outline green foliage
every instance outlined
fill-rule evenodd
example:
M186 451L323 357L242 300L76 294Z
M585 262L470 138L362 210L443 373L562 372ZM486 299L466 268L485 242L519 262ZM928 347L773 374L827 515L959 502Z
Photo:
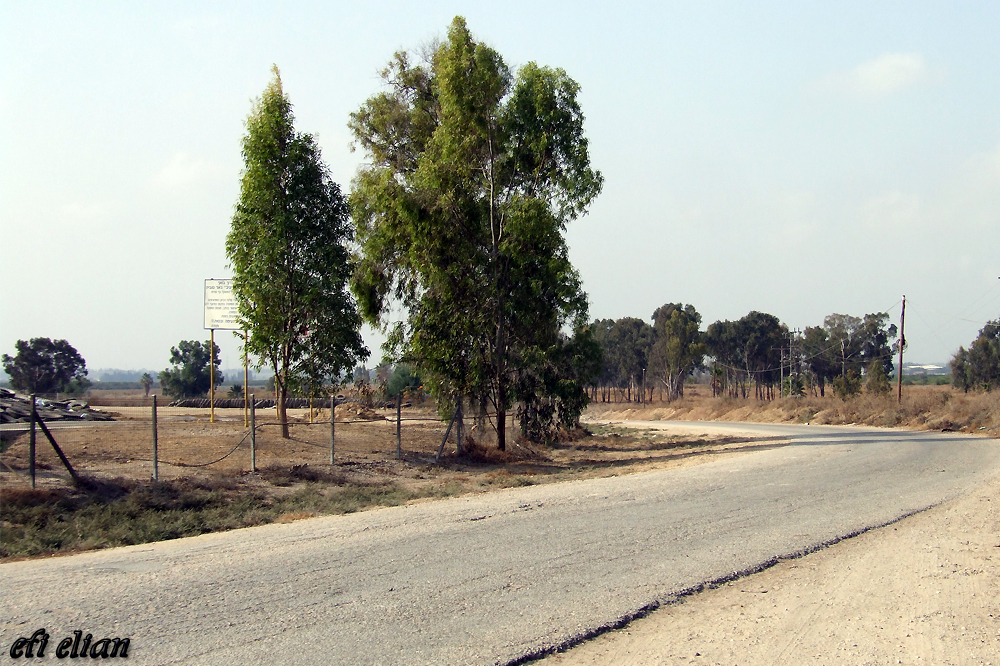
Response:
M883 313L865 314L860 331L860 352L861 362L866 369L870 369L873 363L879 363L882 368L882 373L886 378L893 373L893 356L899 349L900 341L892 342L897 336L898 330L895 324L888 325L888 313Z
M829 377L838 374L842 375L851 370L860 376L862 369L870 367L873 362L878 361L883 367L883 372L887 377L893 370L893 354L898 351L899 342L891 342L897 335L897 326L888 324L888 313L866 314L863 319L847 315L834 313L824 318L824 328L828 334L825 365Z
M586 389L600 372L602 364L602 352L588 325L577 328L572 337L560 337L553 347L541 351L528 368L520 372L514 385L514 394L520 402L518 417L523 435L531 441L540 442L553 440L560 429L567 431L579 425L579 416L590 402Z
M230 388L228 394L229 398L239 398L243 396L244 390L243 386L240 384L233 384Z
M144 372L139 381L139 382L144 391L147 398L154 383L154 380L148 372Z
M107 381L101 380L92 383L90 386L90 391L124 391L139 390L143 388L142 384L137 381Z
M1000 386L1000 318L987 323L967 350L961 346L951 362L952 382L955 387L966 392L970 390L984 390L989 391Z
M776 316L756 311L752 311L738 321L718 321L709 326L705 334L705 340L709 354L714 358L717 366L722 366L723 374L719 381L731 396L748 397L750 386L754 388L755 396L759 398L767 397L778 383L781 375L781 347L787 344L788 329Z
M701 366L708 349L704 336L700 330L701 316L692 305L669 303L657 309L653 314L653 323L654 334L651 353L651 371L656 372L667 387L669 401L683 397L684 380L693 372Z
M891 391L891 387L883 363L877 359L872 361L866 374L865 391L870 394L880 396L888 395Z
M632 387L640 384L643 370L649 366L649 352L654 338L654 330L647 322L634 317L624 317L614 322L607 334L604 352L605 363L610 369L614 383L619 387Z
M10 378L10 384L16 390L28 393L44 394L59 393L83 393L92 384L87 378L86 363L78 351L65 340L52 340L48 338L33 338L29 341L19 340L15 343L16 354L14 358L4 353L2 360L4 370Z
M846 400L860 393L862 385L860 376L853 370L848 370L847 375L840 375L835 378L833 382L834 394L841 399Z
M347 204L337 184L332 181L313 136L295 131L291 103L282 88L280 76L275 66L273 78L247 118L243 148L244 168L238 202L225 248L234 272L233 289L239 305L241 322L249 332L248 351L275 370L278 416L283 425L283 436L288 437L285 403L289 391L311 395L330 377L339 376L368 354L359 335L361 320L348 289L350 255L345 245L352 238Z
M570 263L564 235L566 224L584 213L601 188L602 176L590 168L582 114L576 98L580 87L563 71L527 63L514 77L498 52L474 40L460 16L451 23L446 40L432 49L421 64L413 64L407 52L397 53L382 74L388 90L371 98L351 118L350 127L367 160L353 184L351 205L361 250L352 283L364 316L373 324L386 326L391 304L400 303L407 312L406 320L390 327L386 352L417 369L441 405L462 394L496 409L499 447L506 446L503 426L515 383L547 391L552 382L537 381L543 368L565 368L561 358L547 359L548 352L561 353L561 331L584 325L587 305L578 274Z
M911 374L904 374L902 382L904 386L922 385L923 386L944 386L952 384L953 378L951 374L929 374L925 372L918 372Z
M804 362L821 396L825 396L825 389L827 382L832 380L838 373L838 366L834 363L832 351L836 345L831 344L828 331L823 326L815 326L806 328L800 341Z
M175 398L194 397L203 395L209 392L212 380L212 373L210 366L212 358L211 341L207 341L203 344L197 341L181 341L177 347L171 348L170 368L164 370L159 373L159 379L165 394ZM219 346L214 346L214 379L216 386L223 383L224 377L218 370L221 362Z
M391 375L386 383L386 392L389 397L394 397L408 390L416 389L422 386L423 383L421 377L411 368L405 364L397 364L394 368Z
M784 378L783 394L784 393L791 397L804 397L806 392L806 385L802 376L797 375Z

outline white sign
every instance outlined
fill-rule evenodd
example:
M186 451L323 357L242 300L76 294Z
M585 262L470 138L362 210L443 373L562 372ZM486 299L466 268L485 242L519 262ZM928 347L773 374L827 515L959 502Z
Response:
M233 279L206 279L204 296L205 316L205 329L226 330L243 330L238 321L238 306L232 291Z

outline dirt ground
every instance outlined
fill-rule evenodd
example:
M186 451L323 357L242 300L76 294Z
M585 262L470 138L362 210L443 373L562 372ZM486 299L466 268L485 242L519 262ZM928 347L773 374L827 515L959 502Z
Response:
M434 461L447 427L428 407L402 410L399 460L397 456L395 410L360 410L351 404L337 407L333 455L337 469L355 480L390 480L409 488L448 483L472 491L509 486L631 473L639 470L693 464L722 455L734 455L758 445L744 438L678 435L610 427L594 428L594 436L538 448L509 441L507 454L499 455L493 443L459 457L453 429L439 463ZM158 473L161 480L187 476L236 475L250 479L251 452L242 410L217 409L212 423L206 409L162 408L158 409ZM149 479L153 475L152 426L148 408L102 406L118 420L67 428L53 427L51 432L77 472L93 476ZM282 439L272 410L257 411L256 467L330 466L330 427L328 410L315 413L311 424L308 410L289 410L291 439ZM29 484L28 436L24 434L9 442L0 457L0 484L8 487ZM47 487L70 484L71 479L44 435L36 434L36 486Z

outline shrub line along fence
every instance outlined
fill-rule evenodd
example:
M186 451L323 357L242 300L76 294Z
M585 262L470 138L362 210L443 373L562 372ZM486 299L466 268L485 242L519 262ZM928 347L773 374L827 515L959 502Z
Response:
M200 463L171 462L160 458L160 428L157 395L150 395L151 445L152 463L152 479L158 482L160 475L160 463L177 467L200 468L217 464L230 457L249 440L250 466L251 473L257 472L257 435L263 428L281 426L278 422L258 423L256 409L265 406L251 395L245 421L246 430L237 443L222 456L208 462ZM38 411L36 395L30 395L30 416L28 426L28 463L31 488L36 488L36 433L40 429L52 446L63 465L68 471L74 484L80 486L83 482L81 476L72 465ZM434 459L438 462L454 427L456 433L457 453L461 454L464 423L462 400L458 400L458 405L444 433ZM443 419L430 417L402 417L402 396L397 396L395 403L395 418L396 460L402 459L402 421L431 421L444 425ZM336 464L336 427L338 422L335 417L336 397L331 397L329 401L330 414L329 449L329 464ZM341 425L356 422L393 421L384 417L340 421ZM310 425L322 425L325 420L313 423L310 403ZM303 442L311 446L321 446L310 442ZM132 458L139 463L144 458ZM15 471L4 464L10 472Z

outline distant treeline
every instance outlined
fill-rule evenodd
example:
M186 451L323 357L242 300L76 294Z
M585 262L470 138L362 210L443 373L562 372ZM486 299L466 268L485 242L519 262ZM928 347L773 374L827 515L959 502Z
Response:
M899 348L897 329L886 313L873 313L860 317L835 313L826 317L821 325L807 327L804 331L792 330L773 315L753 311L737 321L718 321L701 330L701 314L691 305L668 303L654 311L651 323L635 317L595 320L589 328L601 352L601 366L590 386L591 400L605 402L650 401L654 390L663 392L667 400L682 398L685 383L695 374L704 375L711 385L713 395L770 400L783 395L823 395L831 383L836 394L846 397L864 390L888 394L894 358Z
M142 384L138 381L95 381L90 385L90 390L143 390ZM151 388L159 388L159 382L154 382Z

